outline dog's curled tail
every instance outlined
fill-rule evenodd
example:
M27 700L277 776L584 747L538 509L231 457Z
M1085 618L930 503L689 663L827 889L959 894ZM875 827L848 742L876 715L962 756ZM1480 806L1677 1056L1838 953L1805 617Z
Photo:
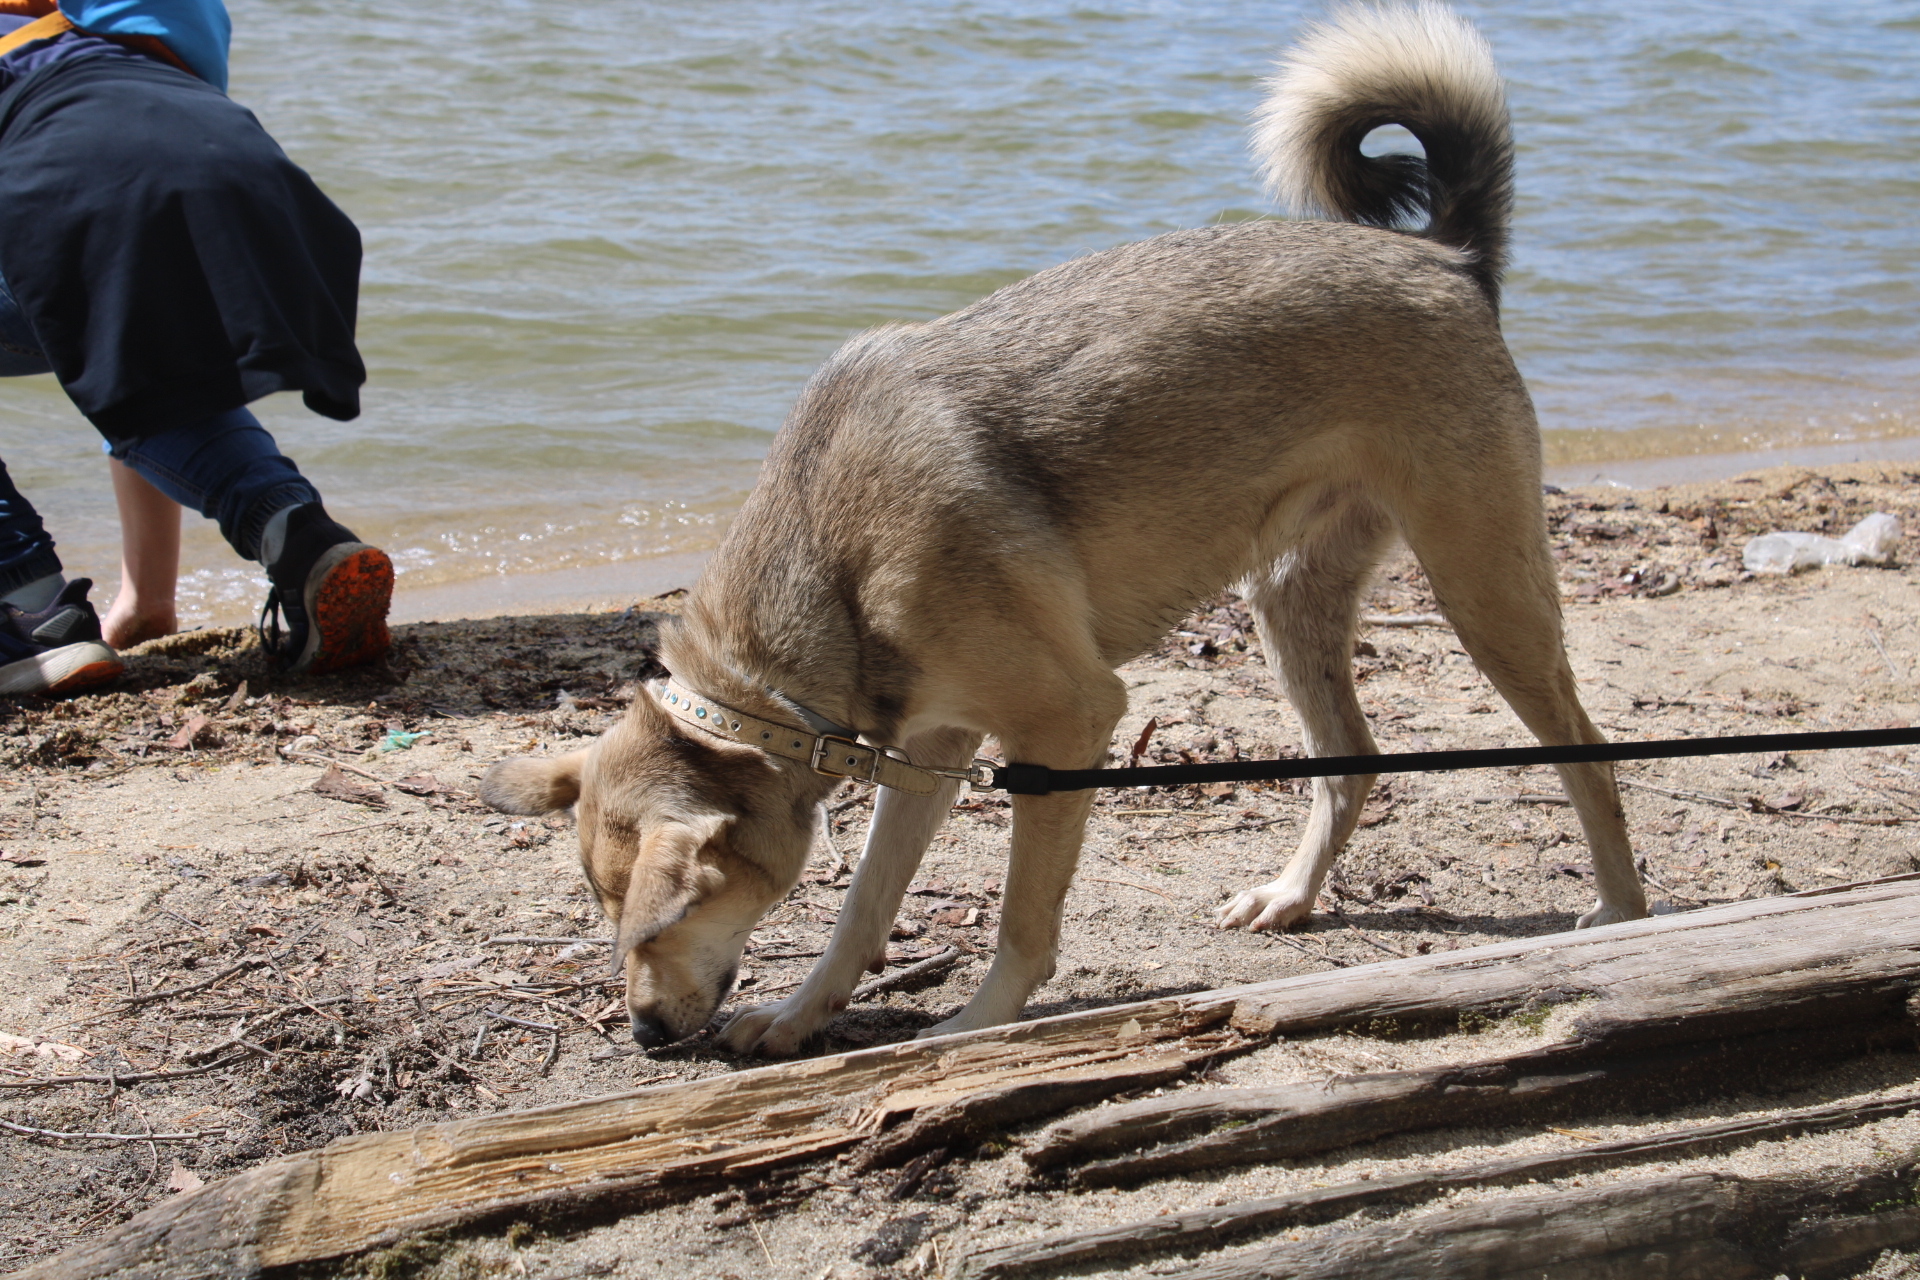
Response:
M1255 119L1254 142L1270 191L1294 213L1386 227L1425 215L1423 235L1469 254L1475 277L1497 307L1512 203L1512 141L1503 85L1488 44L1468 22L1441 4L1424 0L1416 5L1349 6L1309 29L1281 62ZM1426 157L1402 155L1365 156L1360 146L1369 131L1396 123L1418 138Z

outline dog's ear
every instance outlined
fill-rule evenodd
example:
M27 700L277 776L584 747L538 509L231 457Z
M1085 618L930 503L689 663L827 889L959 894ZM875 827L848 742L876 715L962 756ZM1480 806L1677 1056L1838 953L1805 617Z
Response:
M722 824L718 818L691 822L669 821L648 832L630 869L611 961L611 977L621 975L628 954L683 918L700 899L717 888L723 877L718 868L700 858L701 850Z
M572 807L579 799L581 775L588 752L584 749L555 758L521 758L501 761L491 767L481 781L479 793L483 801L496 810L508 813L533 816L547 814Z

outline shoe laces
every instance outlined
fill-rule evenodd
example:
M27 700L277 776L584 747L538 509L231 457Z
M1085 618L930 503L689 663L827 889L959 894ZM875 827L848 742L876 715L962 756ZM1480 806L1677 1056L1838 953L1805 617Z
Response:
M257 632L263 645L269 654L276 657L280 656L283 648L282 613L282 596L280 587L276 584L271 586L257 624Z

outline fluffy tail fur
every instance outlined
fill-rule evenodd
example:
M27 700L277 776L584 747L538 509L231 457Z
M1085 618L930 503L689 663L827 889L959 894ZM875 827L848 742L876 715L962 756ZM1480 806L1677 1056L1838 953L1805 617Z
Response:
M1466 20L1432 0L1415 5L1349 6L1308 31L1280 63L1255 121L1254 144L1271 192L1293 212L1383 227L1425 214L1425 236L1470 254L1474 275L1497 307L1512 201L1512 143L1504 89L1489 46ZM1426 156L1364 156L1359 146L1371 129L1398 123L1420 140Z

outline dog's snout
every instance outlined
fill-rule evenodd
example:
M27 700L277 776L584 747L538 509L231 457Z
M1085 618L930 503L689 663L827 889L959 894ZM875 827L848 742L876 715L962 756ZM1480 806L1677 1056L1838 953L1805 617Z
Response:
M644 1048L654 1048L668 1043L671 1037L663 1021L651 1015L635 1011L630 1013L630 1026L634 1042Z

